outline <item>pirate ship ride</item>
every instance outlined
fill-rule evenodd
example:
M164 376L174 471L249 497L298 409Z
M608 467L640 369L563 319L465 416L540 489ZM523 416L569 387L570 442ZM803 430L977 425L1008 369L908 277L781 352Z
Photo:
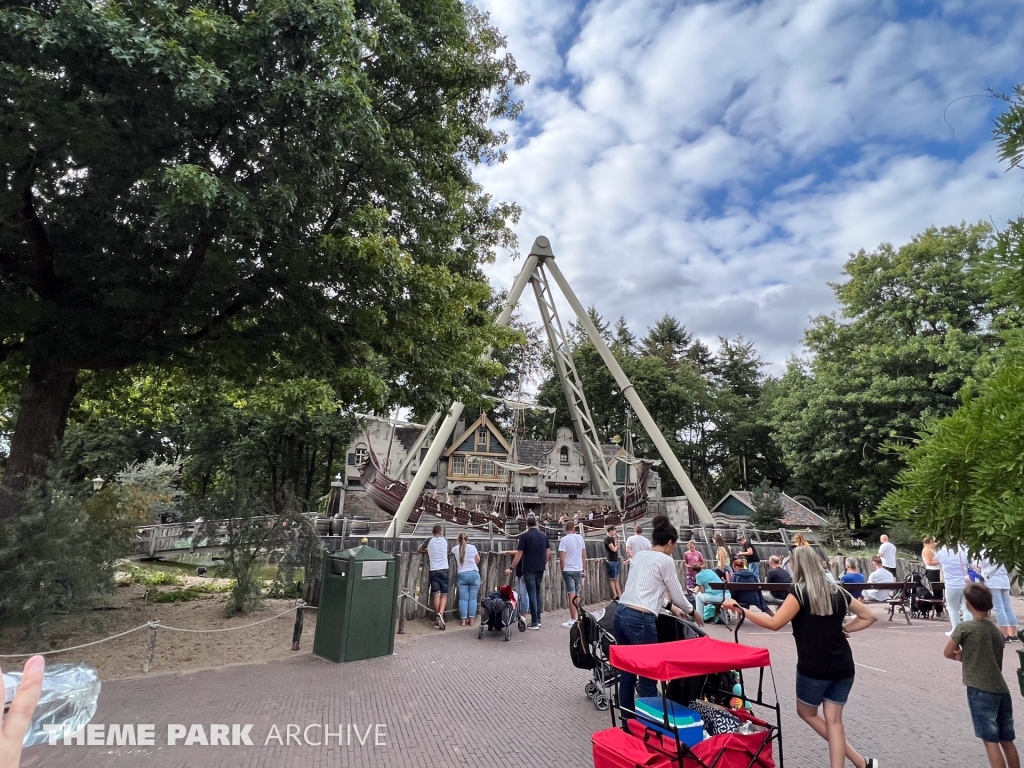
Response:
M564 332L557 308L549 274L578 320L655 449L685 495L693 511L704 523L713 524L710 512L592 320L556 264L548 238L537 237L495 324L507 326L527 286L533 287L556 373L561 383L576 439L586 466L591 494L605 499L605 507L587 516L586 524L595 526L617 524L642 517L647 511L649 482L652 462L630 456L627 461L638 463L634 482L622 490L611 480L598 435L573 358L572 347ZM437 465L465 408L461 401L455 401L442 421L440 413L434 415L428 427L440 422L412 480L407 483L388 476L371 453L362 471L362 484L375 504L394 516L386 535L391 537L403 532L406 524L428 513L461 525L491 526L510 534L520 529L523 523L522 504L517 506L515 478L535 469L518 465L510 454L505 503L489 510L471 509L438 498L437 493L425 493L432 469ZM523 408L536 407L524 402Z
M511 404L514 415L513 435L507 461L492 459L503 482L501 493L491 495L490 507L482 510L478 504L472 508L459 504L460 497L456 495L454 503L451 494L431 488L420 495L406 522L416 524L424 514L432 515L448 522L513 536L523 530L529 513L527 498L533 495L523 492L524 482L537 483L537 476L554 474L551 468L522 463L519 456L523 410L537 406L519 401L506 401ZM660 462L635 458L632 449L631 429L627 428L627 441L625 449L613 457L613 461L626 465L625 482L617 495L620 505L615 507L605 504L590 509L585 502L581 508L586 527L598 529L610 525L620 525L643 517L647 512L652 467ZM372 449L361 471L361 486L379 508L394 517L408 491L408 483L389 476Z

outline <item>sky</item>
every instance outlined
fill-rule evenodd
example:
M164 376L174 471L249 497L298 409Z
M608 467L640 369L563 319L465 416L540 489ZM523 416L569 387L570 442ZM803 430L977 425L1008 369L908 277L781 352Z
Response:
M988 87L1003 92L1024 79L1024 0L793 0L678 2L667 0L474 0L507 39L509 50L532 80L517 92L525 107L519 121L501 127L510 133L507 162L478 169L476 177L496 199L517 201L523 213L516 230L523 255L538 235L549 236L558 263L584 305L594 305L609 322L623 315L638 335L667 311L715 348L720 336L750 338L775 373L796 352L810 317L837 309L829 282L842 280L842 267L850 252L905 242L928 227L986 220L999 224L1024 213L1024 171L1008 172L998 161L991 128L1002 103L985 96ZM503 253L487 273L497 287L509 287L523 262ZM523 315L538 317L528 292Z

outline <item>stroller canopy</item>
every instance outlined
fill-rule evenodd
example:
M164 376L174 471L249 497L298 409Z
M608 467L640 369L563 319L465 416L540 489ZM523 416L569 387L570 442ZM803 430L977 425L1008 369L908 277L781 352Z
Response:
M770 665L769 650L733 643L725 642L709 637L702 637L696 639L654 644L626 646L614 645L610 648L610 663L617 669L657 681L665 681L734 670L766 667Z

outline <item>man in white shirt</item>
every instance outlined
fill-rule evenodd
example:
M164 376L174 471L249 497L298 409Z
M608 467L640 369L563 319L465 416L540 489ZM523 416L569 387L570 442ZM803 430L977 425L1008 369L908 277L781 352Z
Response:
M443 527L438 523L432 530L433 537L421 545L417 551L421 554L425 553L429 555L430 568L429 573L429 582L434 606L437 616L434 627L441 630L445 630L444 616L449 588L449 571L448 544L447 539L442 535Z
M562 538L558 546L560 566L564 583L567 591L570 617L562 626L568 628L572 626L577 619L577 608L575 602L576 597L579 592L584 577L586 562L586 555L585 542L582 536L575 532L576 527L574 521L568 521L565 525L566 534Z
M643 526L638 524L634 529L634 535L629 537L626 541L626 546L627 558L630 559L640 552L651 548L651 543L643 534Z
M880 538L880 547L877 555L881 558L883 567L896 578L897 572L896 568L897 562L897 547L889 541L889 537L883 533Z
M881 557L876 555L872 559L873 571L868 577L867 581L872 584L885 583L895 583L894 576L884 566ZM885 602L890 599L891 592L888 590L863 590L863 602Z

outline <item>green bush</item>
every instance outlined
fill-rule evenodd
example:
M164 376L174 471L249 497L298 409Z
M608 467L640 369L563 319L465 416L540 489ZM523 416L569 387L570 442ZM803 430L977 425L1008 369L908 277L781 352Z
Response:
M75 486L54 475L48 481L34 485L24 493L18 517L0 522L0 623L26 624L35 629L50 614L65 614L90 607L100 595L113 589L117 561L129 554L133 546L136 521L131 504L116 485L94 494L81 485Z
M147 599L149 603L167 603L184 602L199 599L202 593L198 590L192 587L170 590L161 592L157 590L147 590Z
M120 582L125 585L160 586L178 586L183 583L182 578L173 572L147 569L136 566L118 567L119 572L127 574L127 578Z
M273 593L295 589L289 586L297 563L301 562L307 573L319 571L322 554L319 538L311 521L298 500L291 496L279 507L241 483L230 485L226 482L224 491L195 504L194 513L204 518L203 536L223 541L223 567L234 581L225 609L226 616L249 613L262 607L264 580L262 573L263 563L273 553L283 554Z

